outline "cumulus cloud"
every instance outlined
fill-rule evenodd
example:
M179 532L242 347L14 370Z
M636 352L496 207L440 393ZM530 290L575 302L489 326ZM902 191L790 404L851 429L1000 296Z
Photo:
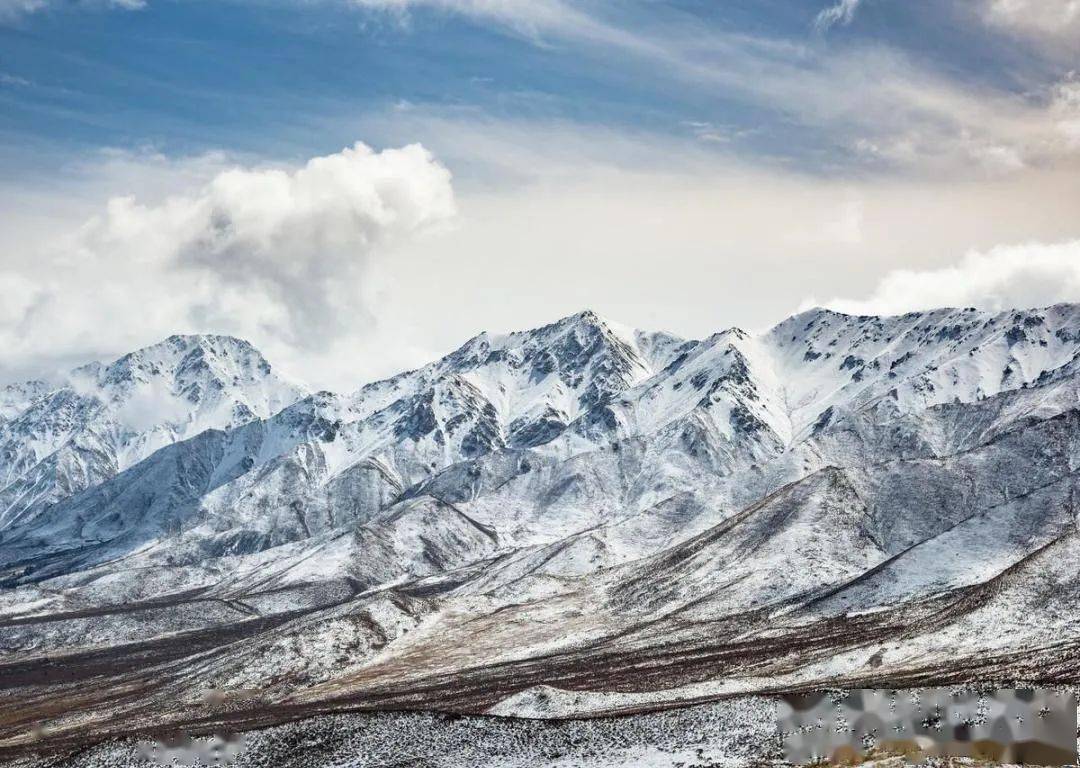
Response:
M203 186L158 199L112 197L100 212L62 242L42 250L21 268L0 273L0 306L4 306L0 337L8 364L41 355L42 349L59 356L92 349L105 338L112 350L126 350L177 332L220 332L236 334L276 349L325 349L370 325L368 273L373 257L399 242L449 220L456 211L449 172L419 145L376 152L359 143L336 154L315 158L298 168L230 168L216 172Z
M956 307L974 306L994 310L1018 307L1036 307L1080 300L1080 239L1058 243L1034 243L996 247L985 252L970 252L956 264L943 268L923 270L896 270L888 273L868 297L861 299L834 299L823 304L829 309L852 314L901 314L911 311L951 306ZM813 306L818 302L810 301L803 306Z
M819 12L815 19L815 27L819 32L824 32L837 25L849 25L853 20L856 12L861 4L861 0L838 0L835 4L825 8Z

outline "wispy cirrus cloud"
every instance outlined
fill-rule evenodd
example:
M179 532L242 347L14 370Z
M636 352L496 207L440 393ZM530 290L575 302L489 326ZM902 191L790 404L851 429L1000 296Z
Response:
M1080 0L982 0L982 18L988 25L1019 35L1059 43L1080 44Z
M846 145L846 153L838 153L828 162L915 171L990 174L1011 173L1028 166L1070 158L1077 153L1075 144L1061 131L1072 123L1058 103L1053 84L1021 94L983 82L961 81L896 47L881 43L826 48L790 38L743 34L701 25L684 14L658 12L649 24L601 14L596 5L559 0L351 0L356 6L400 12L423 9L460 14L525 33L611 49L636 66L648 66L653 75L743 103L778 116L774 124L704 121L692 130L703 140L721 149L734 136L757 135L778 125L796 125L805 144ZM821 31L851 22L865 0L839 0L819 12L816 25ZM706 125L724 125L723 130L709 130Z
M990 26L1019 35L1051 41L1080 41L1080 0L979 0L975 7L983 22ZM822 9L814 19L814 28L820 32L825 32L836 26L846 26L853 21L864 0L837 0L832 4Z
M456 14L497 25L533 39L539 39L548 33L576 39L589 39L632 46L635 37L616 25L606 23L577 4L563 0L346 0L350 4L359 8L381 11L394 14L403 20L407 19L410 11L424 9Z
M0 20L7 19L12 19L41 10L47 6L49 0L0 0Z
M0 85L16 87L30 87L33 83L29 80L25 78L5 72L0 72Z
M837 0L834 4L823 9L815 17L814 26L816 30L823 33L835 26L851 24L863 0Z
M89 9L96 8L111 8L127 10L138 10L144 8L147 0L74 0L70 2L63 3L56 0L0 0L0 21L12 21L34 13L57 7L70 6Z

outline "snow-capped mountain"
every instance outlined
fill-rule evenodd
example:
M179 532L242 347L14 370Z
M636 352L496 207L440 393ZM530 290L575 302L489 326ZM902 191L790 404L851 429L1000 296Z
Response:
M173 336L158 344L132 352L107 365L93 363L72 371L60 386L52 387L42 380L7 386L0 401L0 530L25 522L50 504L102 482L153 454L156 450L209 429L229 429L275 413L301 396L301 389L278 376L259 352L243 340L219 336Z
M218 337L175 337L109 364L77 370L63 388L33 382L7 388L0 400L3 513L0 540L0 673L29 675L60 654L68 676L54 685L13 684L10 702L29 711L92 676L102 699L76 700L56 728L72 737L194 720L199 690L260 691L256 700L237 695L221 712L247 725L336 708L430 708L511 713L532 687L591 692L589 712L633 710L744 691L835 682L948 680L975 669L1080 676L1064 637L1080 628L1069 598L1080 593L1075 469L1080 463L1080 306L1000 312L953 308L895 317L855 317L817 309L791 317L762 335L731 328L700 340L627 329L586 311L534 330L500 336L481 334L441 360L346 394L301 394L244 342ZM157 671L153 684L99 674L102 661L133 650ZM16 713L0 729L0 747L19 748ZM1000 655L1009 644L1027 649L1023 662Z

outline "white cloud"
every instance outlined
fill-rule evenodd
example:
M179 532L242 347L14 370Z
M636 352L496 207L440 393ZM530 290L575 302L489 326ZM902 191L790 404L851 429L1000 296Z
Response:
M0 85L23 87L29 87L32 85L31 81L21 77L0 71Z
M143 432L159 424L182 423L191 414L191 403L186 401L183 397L172 392L164 382L155 380L151 382L139 382L128 396L121 404L115 415L118 422L134 432ZM78 386L73 380L73 385Z
M9 21L53 7L65 5L57 0L0 0L0 21ZM116 8L126 10L138 10L144 8L147 0L74 0L66 5L87 8Z
M1080 39L1080 0L979 0L975 7L982 20L989 25L1011 33L1050 40L1073 41ZM853 20L864 0L836 0L833 4L821 10L816 16L814 26L819 32L825 32L837 25L849 25Z
M0 335L6 368L15 369L47 354L59 359L103 350L121 352L177 332L222 332L240 335L284 356L339 351L334 345L371 328L369 268L374 257L396 243L450 220L456 211L449 172L419 145L376 152L360 143L337 154L314 158L300 168L227 168L196 188L182 171L177 186L186 190L158 198L112 197L103 210L57 244L35 249L29 259L5 258L7 272L0 272L0 306L4 306Z
M16 18L23 15L32 13L45 8L49 0L0 0L0 20L7 19Z
M633 38L562 0L348 0L353 6L390 12L405 20L410 9L422 7L462 15L482 21L494 23L526 36L536 38L550 32L574 38L586 38L625 43Z
M0 303L0 327L18 330L20 325L31 309L40 300L42 292L41 286L31 279L20 274L0 272L0 295L3 299Z
M983 18L988 24L1016 34L1044 39L1049 41L1074 42L1080 41L1080 0L983 0L982 12Z
M973 306L995 310L1018 307L1025 308L1080 301L1080 239L1056 243L1033 243L995 247L985 252L970 252L954 265L936 269L891 271L883 277L870 295L863 299L834 299L825 303L828 308L852 314L878 314L893 315L932 308ZM803 306L816 304L811 300Z
M1057 128L1072 149L1080 149L1080 76L1073 73L1056 87L1051 109L1052 118L1056 121Z
M824 32L837 25L849 25L853 20L856 12L861 4L861 0L837 0L834 5L825 8L819 12L815 19L815 27L819 32Z

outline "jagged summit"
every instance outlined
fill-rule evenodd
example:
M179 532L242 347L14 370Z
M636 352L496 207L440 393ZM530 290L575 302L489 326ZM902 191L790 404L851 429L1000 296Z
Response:
M491 409L496 415L501 443L510 444L522 438L532 442L552 435L594 406L626 390L655 372L650 364L653 335L626 330L600 319L595 313L586 310L541 327L504 334L480 333L450 354L423 367L361 388L352 399L351 411L362 419L392 406L395 401L419 398L432 399L432 393L456 380L461 384L467 384L472 394L467 398L480 410ZM461 395L446 393L451 400Z
M0 423L0 514L9 521L29 515L67 495L97 484L168 445L211 429L228 429L273 415L305 394L298 386L278 376L263 356L249 342L229 336L205 335L177 335L124 355L110 363L93 363L74 369L60 386L24 385L4 391L23 393L22 400L7 407L8 418Z
M119 383L127 380L166 376L179 376L206 373L220 377L238 377L253 379L271 374L271 366L258 350L246 341L232 336L212 335L173 335L162 341L124 355L102 368L98 375L103 383Z
M816 309L787 319L764 336L784 376L789 379L788 397L797 420L803 427L828 408L845 402L858 407L887 396L905 411L951 401L970 402L1057 376L1077 365L1075 329L1080 319L1080 306L1063 304L1043 309L992 311L944 308L887 317L851 315Z

